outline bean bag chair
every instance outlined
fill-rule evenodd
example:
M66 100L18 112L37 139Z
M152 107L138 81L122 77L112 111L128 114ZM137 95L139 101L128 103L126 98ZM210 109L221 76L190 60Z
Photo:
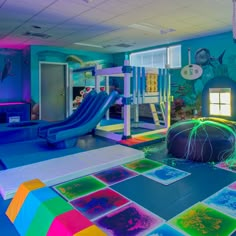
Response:
M234 122L216 118L200 118L196 119L188 120L178 122L169 128L167 135L167 145L168 153L178 158L183 158L201 162L217 162L225 160L232 155L235 151L235 143L236 139L235 132L235 126Z

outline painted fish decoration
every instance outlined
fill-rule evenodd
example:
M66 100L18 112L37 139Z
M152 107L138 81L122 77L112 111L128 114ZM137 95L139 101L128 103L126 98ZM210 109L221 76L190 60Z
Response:
M1 82L9 76L11 76L10 71L11 73L12 63L10 59L7 59L5 62L3 69L1 73L1 79L0 77Z
M69 55L66 59L67 63L68 62L72 61L70 62L76 62L80 64L80 65L84 65L84 64L83 60L79 57L75 55Z
M209 49L205 48L201 48L197 50L195 54L195 62L196 64L201 66L210 65L214 67L216 66L212 63L217 62L219 64L223 64L223 57L225 53L226 50L223 51L218 58L212 57L210 53Z

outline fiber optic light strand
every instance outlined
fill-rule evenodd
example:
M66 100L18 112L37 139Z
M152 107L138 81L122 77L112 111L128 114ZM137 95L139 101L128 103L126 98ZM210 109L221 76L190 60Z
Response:
M201 140L201 148L200 152L201 154L199 158L203 161L203 156L204 148L210 148L210 160L213 154L214 147L211 141L211 137L209 134L207 129L212 126L217 132L216 134L220 137L225 137L229 141L231 148L223 150L218 154L218 159L223 161L227 153L231 153L225 161L229 168L233 168L236 167L236 123L227 120L215 118L199 118L195 119L175 123L175 124L170 127L168 134L173 129L180 125L186 127L185 125L193 125L189 127L184 129L183 129L175 134L172 138L173 143L177 137L183 133L188 135L188 142L185 148L186 152L185 158L188 159L188 157L196 152L196 146L198 141Z

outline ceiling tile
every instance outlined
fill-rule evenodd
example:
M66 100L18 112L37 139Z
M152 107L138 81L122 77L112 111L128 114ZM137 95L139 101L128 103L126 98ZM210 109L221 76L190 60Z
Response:
M104 14L104 11L97 8L93 8L91 9L90 10L83 13L78 17L76 18L83 20L83 21L94 22L94 24L99 24L97 23L105 21L107 20L115 16L114 15L113 13L106 12L106 14Z
M117 0L110 0L97 6L96 8L101 10L105 12L105 13L108 12L112 13L116 15L127 13L132 9L133 9L137 8L137 5L129 5L121 3L122 4L117 4Z
M58 13L58 14L66 16L71 18L72 17L76 16L90 9L90 7L82 4L77 4L74 2L70 2L63 0L58 0L58 1L53 4L53 5L48 8L49 13L50 11L50 10L59 12Z
M85 0L42 0L38 1L26 0L8 0L6 1L0 0L0 45L2 46L7 38L12 44L18 40L18 43L60 45L65 45L66 47L75 48L73 43L77 41L81 41L104 45L106 48L96 50L107 52L118 52L137 49L190 38L203 36L220 32L225 32L231 30L232 26L232 0L225 1L221 0L200 0L196 1L182 0ZM46 33L52 36L47 39L42 39L35 37L27 37L22 34L27 31ZM131 48L123 48L114 46L118 44L132 44ZM170 28L176 31L164 34L160 34L160 30L168 31ZM139 29L130 28L130 25L138 25ZM41 26L41 29L34 29L34 25Z
M71 2L79 5L83 5L86 6L90 8L95 7L99 5L109 1L110 0L67 0L68 4L69 3Z

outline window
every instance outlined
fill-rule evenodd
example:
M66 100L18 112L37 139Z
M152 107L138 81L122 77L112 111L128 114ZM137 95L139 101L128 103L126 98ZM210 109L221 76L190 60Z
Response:
M229 116L231 116L231 89L229 88L213 88L209 89L210 107L210 115Z
M181 66L181 46L179 45L170 47L167 48L168 51L168 55L167 60L168 58L168 63L170 66L170 68L180 68Z
M177 45L175 46L169 47L165 47L157 49L139 52L130 54L130 64L133 66L147 67L156 68L165 68L166 64L167 64L172 68L180 68L181 66L181 45Z

